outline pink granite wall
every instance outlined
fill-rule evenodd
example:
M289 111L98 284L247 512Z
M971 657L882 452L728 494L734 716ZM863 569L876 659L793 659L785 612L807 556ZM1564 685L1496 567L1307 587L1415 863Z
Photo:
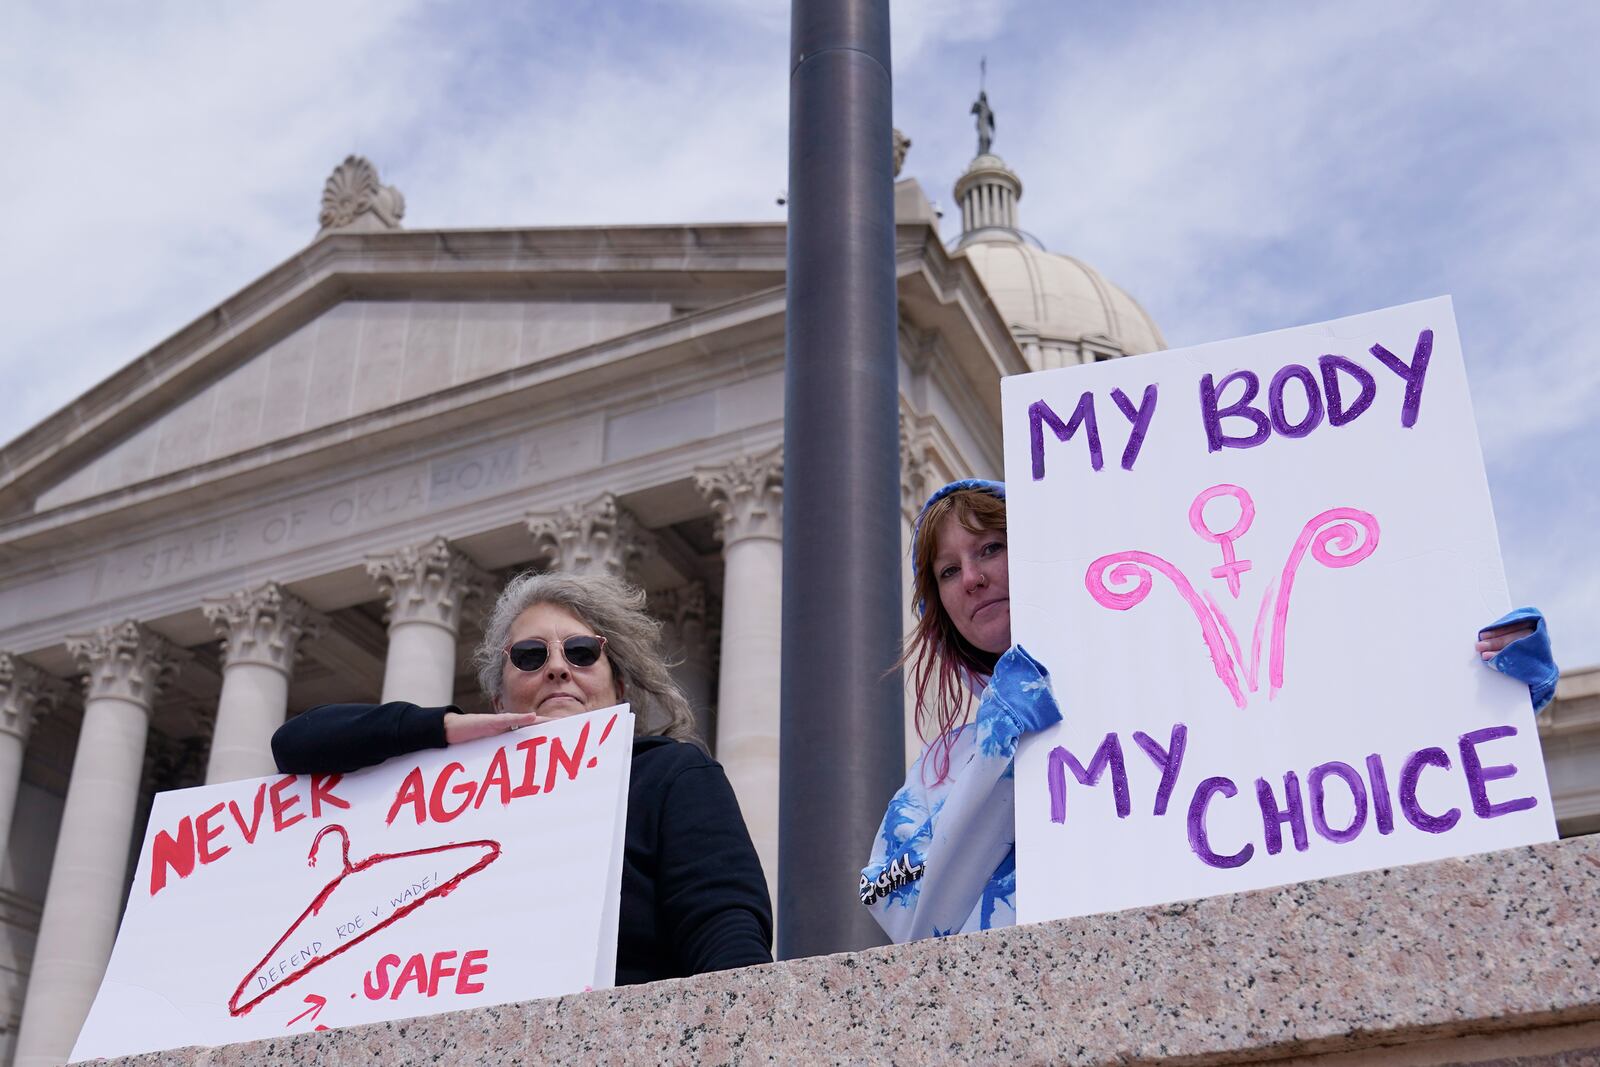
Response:
M1600 1065L1600 835L1546 845L1219 898L813 959L680 980L252 1044L131 1058L124 1063L368 1065L374 1063L925 1063L1216 1064L1278 1061L1335 1064L1497 1063L1525 1067Z

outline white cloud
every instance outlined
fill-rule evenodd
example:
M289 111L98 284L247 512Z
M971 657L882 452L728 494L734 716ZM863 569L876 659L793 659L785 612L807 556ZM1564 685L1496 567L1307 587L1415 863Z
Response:
M1600 64L1600 7L1591 4L1383 3L1138 5L1092 0L968 4L962 0L892 0L897 124L915 140L907 168L941 202L974 151L970 107L983 54L999 126L996 148L1024 178L1023 222L1053 249L1082 256L1141 299L1175 343L1191 343L1325 318L1450 291L1457 301L1515 596L1545 603L1578 661L1600 662L1592 538L1600 489L1600 366L1590 309L1600 270ZM0 268L8 329L0 340L0 439L10 439L304 245L313 236L321 181L347 152L365 152L406 195L413 227L781 219L775 198L787 183L788 5L771 0L579 6L300 1L261 7L11 5L0 12L0 113L7 115L9 150L0 160L0 198L12 208ZM1574 469L1565 479L1543 473L1553 462Z
M0 199L14 208L6 247L0 254L0 290L8 298L7 335L0 350L0 380L13 399L0 426L0 437L11 437L193 318L309 239L315 231L315 186L355 139L409 121L418 108L406 78L428 75L426 50L411 71L377 61L411 45L409 11L399 2L329 6L303 3L254 9L187 9L181 21L159 8L94 8L93 18L65 8L15 8L0 52L0 107L9 117L15 151L0 176ZM299 211L285 211L285 185L306 189Z

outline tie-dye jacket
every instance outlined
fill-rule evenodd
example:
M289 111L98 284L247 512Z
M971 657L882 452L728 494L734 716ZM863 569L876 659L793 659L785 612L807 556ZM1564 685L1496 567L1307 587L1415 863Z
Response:
M1058 723L1062 716L1049 687L1048 671L1021 648L1016 646L1003 655L981 697L975 721L959 729L951 740L948 775L934 783L931 769L923 773L928 751L913 765L903 788L891 799L860 883L861 900L895 942L1013 925L1015 888L1013 759L1020 737Z
M1047 671L1019 646L1002 655L991 682L984 688L975 722L959 729L951 742L948 776L936 783L924 769L927 752L912 766L905 785L890 802L860 883L861 900L895 942L1008 926L1015 923L1014 753L1021 736L1058 723L1062 715L1050 690ZM1516 622L1533 623L1534 632L1508 646L1484 665L1527 683L1536 712L1551 702L1559 674L1552 655L1546 622L1536 608L1519 608L1489 625L1494 628Z
M1488 625L1485 630L1521 623L1534 625L1534 632L1511 643L1485 664L1491 668L1527 684L1535 712L1541 711L1553 700L1560 673L1554 659L1547 624L1539 609L1532 607L1516 608Z

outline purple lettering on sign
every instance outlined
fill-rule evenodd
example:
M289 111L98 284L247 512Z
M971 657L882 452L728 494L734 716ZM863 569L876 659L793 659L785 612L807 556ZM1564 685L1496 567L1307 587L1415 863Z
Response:
M1082 394L1069 419L1065 423L1043 399L1036 401L1029 405L1030 435L1032 459L1032 477L1035 482L1045 477L1043 426L1049 425L1057 439L1064 442L1070 439L1081 425L1085 428L1089 446L1091 466L1094 471L1100 471L1103 466L1102 450L1095 415L1093 393L1087 391Z
M1367 756L1366 763L1372 786L1372 800L1374 820L1381 835L1388 835L1393 832L1394 824L1392 809L1385 769L1380 755L1375 753Z
M1095 785L1109 765L1116 811L1119 818L1126 818L1131 812L1129 789L1122 749L1117 734L1113 732L1107 734L1086 769L1070 751L1061 746L1054 747L1049 755L1047 778L1051 804L1051 820L1056 823L1064 823L1066 815L1066 786L1064 769L1069 768L1080 784L1087 786Z
M1481 818L1488 819L1535 807L1537 802L1534 796L1525 796L1496 804L1488 801L1487 782L1513 777L1519 772L1515 764L1483 766L1476 749L1477 745L1518 734L1513 726L1505 725L1476 730L1463 735L1459 738L1459 749L1474 812Z
M1319 357L1318 362L1326 398L1327 417L1330 426L1337 427L1345 425L1358 417L1370 407L1376 395L1375 379L1367 370L1346 357L1334 354L1325 354ZM1341 370L1360 384L1360 391L1356 399L1347 406L1344 402L1339 377Z
M1271 425L1281 435L1292 438L1301 438L1311 433L1322 421L1324 414L1323 401L1312 372L1306 366L1290 364L1276 371L1269 385L1268 394ZM1305 395L1308 408L1306 415L1297 423L1290 423L1287 417L1284 400L1284 391L1290 380L1299 382Z
M1228 778L1219 776L1205 779L1195 791L1188 810L1187 819L1188 839L1192 850L1204 863L1213 868L1226 869L1236 868L1248 862L1254 853L1254 845L1248 842L1238 851L1230 855L1219 854L1211 849L1205 825L1207 810L1213 795L1219 793L1226 798L1234 797L1237 793L1236 785Z
M1133 735L1134 740L1155 765L1161 774L1153 811L1153 815L1160 816L1165 814L1180 770L1186 746L1188 727L1182 723L1176 723L1172 728L1169 744L1164 750L1160 744L1142 731L1135 731Z
M1412 826L1423 831L1436 834L1446 832L1455 826L1461 815L1460 809L1453 807L1441 815L1435 816L1422 809L1417 797L1417 789L1422 769L1426 766L1436 766L1447 770L1451 768L1451 761L1442 748L1430 747L1411 753L1402 766L1399 790L1399 800L1402 813Z
M1346 843L1355 839L1365 826L1368 808L1366 787L1359 773L1347 763L1332 761L1315 766L1308 774L1308 785L1313 826L1321 837L1335 843ZM1334 830L1327 824L1325 782L1329 776L1340 778L1350 790L1353 802L1353 814L1349 825L1341 830Z
M1262 816L1267 853L1274 856L1283 850L1282 824L1289 823L1296 851L1304 851L1309 847L1304 817L1302 797L1298 777L1292 770L1283 776L1285 799L1283 807L1279 807L1270 784L1264 777L1256 780L1257 797Z
M1271 426L1267 416L1251 405L1259 390L1259 378L1250 370L1238 370L1224 377L1220 383L1214 383L1212 374L1203 375L1200 384L1200 401L1208 442L1208 451L1213 453L1225 448L1252 448L1266 441L1271 433ZM1223 433L1221 421L1229 417L1245 418L1255 426L1254 432L1247 436L1234 436ZM1217 407L1220 395L1235 379L1244 382L1244 393L1239 399L1221 408Z
M1121 460L1123 470L1132 470L1148 430L1157 402L1157 385L1153 383L1146 386L1139 406L1135 407L1121 388L1113 388L1111 395L1120 410L1133 426Z
M1418 416L1423 386L1433 346L1433 331L1425 329L1420 332L1415 346L1413 358L1409 365L1380 344L1371 345L1370 352L1405 382L1405 392L1403 401L1401 423L1402 427L1409 428L1415 424Z

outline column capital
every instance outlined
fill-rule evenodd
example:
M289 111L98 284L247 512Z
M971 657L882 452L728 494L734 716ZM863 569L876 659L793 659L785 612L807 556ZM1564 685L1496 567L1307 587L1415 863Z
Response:
M132 620L125 620L88 633L67 636L66 645L86 672L85 699L115 698L141 705L148 711L159 692L190 654L155 632Z
M58 707L70 697L72 689L69 685L14 654L0 652L0 732L19 738L25 745L33 727L46 713Z
M223 667L244 663L264 665L289 675L294 662L298 642L303 638L315 638L323 632L327 618L274 581L224 596L205 599L202 604L203 613L213 624L223 643Z
M908 522L914 522L933 488L929 483L933 480L934 469L926 454L926 442L920 439L922 435L916 434L910 417L902 410L899 420L899 435L901 478L901 497L902 513Z
M782 449L778 448L759 455L742 455L722 467L697 469L694 476L696 486L708 502L717 520L717 533L726 548L748 538L782 539L782 492L783 464Z
M454 633L458 632L463 605L471 599L491 595L494 579L441 536L422 543L366 557L366 570L387 597L386 611L390 627L409 622L430 622Z
M548 570L584 574L606 574L620 578L627 577L638 560L654 548L655 538L632 513L620 505L613 494L606 492L588 502L566 506L553 513L530 513L525 516L527 528L535 543L537 556Z

